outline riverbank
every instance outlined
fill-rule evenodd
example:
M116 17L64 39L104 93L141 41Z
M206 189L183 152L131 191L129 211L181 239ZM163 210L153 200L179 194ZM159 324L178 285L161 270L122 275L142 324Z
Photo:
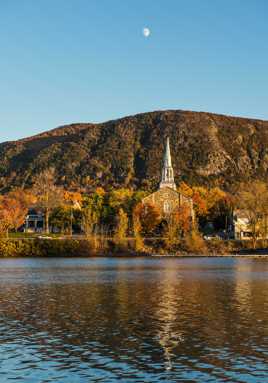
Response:
M123 244L117 244L111 240L81 239L67 238L43 238L45 239L37 238L26 238L22 239L0 239L0 257L78 257L109 256L140 256L151 255L145 251L137 251L132 241L127 241Z
M255 249L250 248L249 242L235 241L207 241L206 246L200 251L192 251L189 247L189 251L183 244L170 249L166 247L162 240L156 239L146 239L142 248L137 249L137 245L134 239L128 239L121 243L116 243L113 239L79 238L22 238L20 239L14 238L8 239L0 239L0 257L88 257L101 256L105 257L114 256L137 256L166 256L189 257L197 256L210 257L214 256L249 257L268 258L268 248L261 247L259 243L259 248Z

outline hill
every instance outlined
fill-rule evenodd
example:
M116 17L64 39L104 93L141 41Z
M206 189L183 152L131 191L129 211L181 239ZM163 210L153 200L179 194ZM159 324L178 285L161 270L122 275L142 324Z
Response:
M140 114L99 124L71 124L25 139L0 144L0 191L5 191L15 186L31 186L40 172L49 167L56 167L57 183L69 188L81 188L86 191L97 186L109 187L124 187L154 189L160 180L161 163L165 136L169 135L176 181L183 180L191 184L217 185L228 190L238 183L252 179L268 179L268 121L234 117L201 112L179 111L159 111Z

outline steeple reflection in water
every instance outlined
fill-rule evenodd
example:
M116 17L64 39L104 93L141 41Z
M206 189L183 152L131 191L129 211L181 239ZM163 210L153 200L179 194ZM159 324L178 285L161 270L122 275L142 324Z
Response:
M166 258L96 259L22 259L0 260L0 350L1 354L0 371L0 382L4 383L16 380L20 382L110 382L158 382L162 381L175 382L263 382L267 380L268 318L268 264L263 261L244 259L171 259Z
M180 277L177 270L168 268L163 270L161 276L160 291L159 304L155 314L159 322L158 338L161 346L163 348L165 361L165 366L167 370L172 370L172 357L176 358L174 353L173 355L173 349L183 341L183 334L179 332L179 330L176 324L180 319L179 315L180 301L180 296L179 292L180 288Z

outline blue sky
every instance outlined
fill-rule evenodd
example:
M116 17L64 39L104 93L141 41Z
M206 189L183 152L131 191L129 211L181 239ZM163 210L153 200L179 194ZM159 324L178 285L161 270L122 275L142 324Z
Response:
M141 112L163 109L181 109L203 111L268 119L268 1L261 0L0 0L0 141L10 140L35 134L63 124L75 122L99 122ZM142 36L142 28L148 26L151 30L150 38Z

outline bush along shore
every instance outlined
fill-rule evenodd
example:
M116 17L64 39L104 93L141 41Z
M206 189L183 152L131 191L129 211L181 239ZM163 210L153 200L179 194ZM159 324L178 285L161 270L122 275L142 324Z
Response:
M169 244L166 239L153 238L144 240L137 239L127 239L118 241L117 239L89 238L82 239L72 238L61 239L57 238L53 239L31 239L27 238L19 239L12 238L8 239L3 239L0 239L0 257L87 257L102 256L106 257L115 256L149 256L153 255L174 256L213 256L255 254L268 254L268 248L260 241L256 249L252 248L249 241L222 241L218 240L208 241L204 241L201 239L195 239L191 242L187 239L178 243Z
M142 250L138 251L135 250L135 244L131 241L127 240L124 244L116 243L112 240L82 239L76 239L72 238L64 239L26 239L0 239L0 257L81 257L104 256L139 256L150 254Z

